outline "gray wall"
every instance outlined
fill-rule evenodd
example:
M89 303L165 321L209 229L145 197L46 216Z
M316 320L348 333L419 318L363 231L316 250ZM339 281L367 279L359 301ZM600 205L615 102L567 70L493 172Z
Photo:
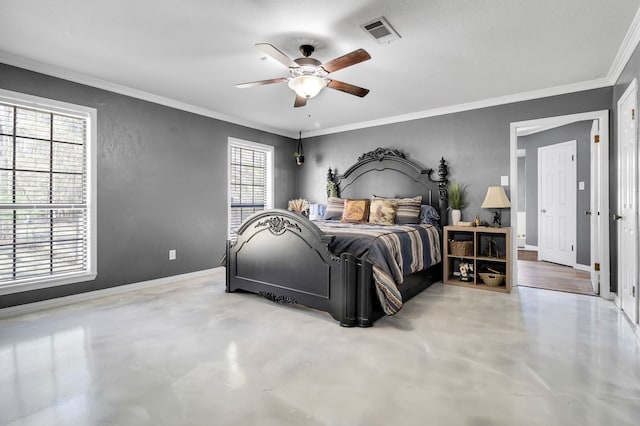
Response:
M526 149L525 165L526 173L526 203L527 207L526 244L534 246L538 246L538 148L572 140L576 140L577 158L577 180L585 182L585 189L581 191L576 184L577 207L576 212L576 233L577 237L576 258L578 264L590 265L590 219L584 213L590 209L590 136L592 121L582 121L526 136L518 137L518 149Z
M441 156L447 160L450 166L452 180L469 185L469 204L463 211L463 220L471 220L477 214L484 220L491 221L492 213L480 207L488 186L500 185L500 176L510 174L510 147L509 134L511 122L607 109L611 107L612 88L605 88L503 105L446 115L316 137L305 140L305 165L300 171L298 193L316 202L325 202L325 180L327 167L337 168L338 173L343 173L364 152L380 147L388 147L402 150L411 158L427 167L436 167ZM503 222L507 227L510 223L508 211L503 211Z
M526 212L527 207L526 200L527 202L526 194L527 196L526 185L526 170L527 170L525 157L518 157L517 160L518 188L518 193L517 195L518 199L518 212Z
M227 141L229 136L275 146L275 207L286 207L287 200L294 196L296 168L292 155L296 146L294 140L71 82L5 65L0 63L0 88L95 108L98 112L97 209L97 230L98 276L94 281L0 296L0 307L10 306L217 267L224 250L227 233ZM178 260L167 261L170 248L177 248Z

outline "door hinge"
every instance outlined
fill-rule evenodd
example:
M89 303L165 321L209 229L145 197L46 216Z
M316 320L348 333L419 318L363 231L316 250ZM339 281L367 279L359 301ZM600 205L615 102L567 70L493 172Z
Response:
M630 118L635 119L635 109L632 109L632 117Z
M632 288L632 297L634 297L635 299L636 295L636 288L634 285Z
M571 245L571 251L574 251L574 245Z
M572 162L576 160L574 160L574 154L573 156L572 154L571 159Z
M596 271L600 271L600 263L596 262L595 264L594 262L594 270Z
M594 135L594 143L598 143L600 142L600 138L599 135Z

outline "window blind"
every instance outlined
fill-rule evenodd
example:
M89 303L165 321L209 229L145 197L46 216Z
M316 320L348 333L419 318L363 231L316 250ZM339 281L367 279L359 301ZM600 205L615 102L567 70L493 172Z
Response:
M71 273L87 271L88 258L87 193L87 118L0 102L0 286L37 278L56 277Z
M245 219L255 213L266 209L268 205L267 193L268 177L268 152L244 146L230 145L230 180L229 184L230 200L230 231L232 238Z

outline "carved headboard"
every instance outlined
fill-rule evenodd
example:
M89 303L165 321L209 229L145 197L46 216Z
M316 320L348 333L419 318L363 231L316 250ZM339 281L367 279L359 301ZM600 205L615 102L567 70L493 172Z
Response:
M335 175L331 168L327 175L327 196L333 195L348 198L367 198L373 195L388 197L411 197L422 194L424 204L430 204L439 210L443 227L446 223L448 172L448 167L445 160L441 158L437 172L437 178L433 178L434 169L427 169L409 159L399 150L381 148L362 154L357 161L343 175ZM434 191L437 195L438 201L434 202Z

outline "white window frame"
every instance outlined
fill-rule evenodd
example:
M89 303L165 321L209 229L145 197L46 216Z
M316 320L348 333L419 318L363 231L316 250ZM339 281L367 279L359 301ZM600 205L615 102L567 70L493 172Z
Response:
M265 210L272 209L274 204L274 147L269 145L248 141L231 137L228 138L227 173L227 230L228 238L231 239L235 238L231 230L231 157L231 150L232 146L242 148L247 148L264 152L267 154L267 176L266 201Z
M87 134L86 149L87 173L86 177L87 181L86 207L87 211L87 268L83 271L49 277L42 277L19 280L14 283L0 285L0 295L15 293L81 282L94 280L97 275L97 180L96 162L97 156L96 150L97 134L97 109L39 97L6 90L0 88L0 100L9 103L29 108L70 115L81 116L87 119Z

